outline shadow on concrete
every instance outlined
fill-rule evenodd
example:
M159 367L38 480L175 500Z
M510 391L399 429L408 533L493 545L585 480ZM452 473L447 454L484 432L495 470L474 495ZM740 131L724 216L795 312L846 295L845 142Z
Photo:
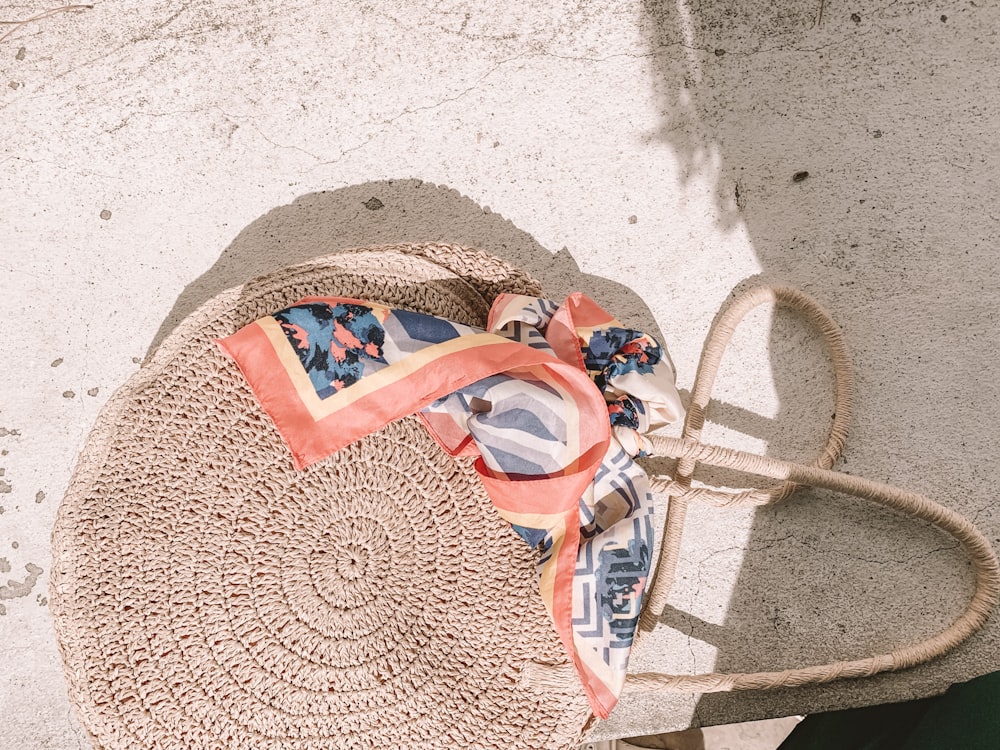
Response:
M997 355L986 326L998 307L985 279L996 277L992 244L1000 220L983 212L974 191L989 188L996 198L997 148L991 142L1000 124L996 107L977 111L975 91L961 83L990 77L990 65L974 45L992 10L943 14L920 3L881 7L870 16L840 4L790 0L712 3L695 0L643 0L640 22L654 62L654 86L663 118L658 136L671 145L682 166L682 177L714 175L717 220L723 228L745 225L766 280L806 289L828 307L844 329L860 373L855 427L840 469L923 491L969 514L970 496L984 492L984 475L956 477L949 465L991 464L986 444L1000 444L1000 424L976 416L996 389L982 382L981 373ZM783 505L757 510L725 620L715 625L671 607L660 622L717 647L716 672L769 670L869 655L934 633L961 611L972 587L964 560L947 537L867 503L816 491L801 491ZM709 419L767 441L769 456L806 460L828 427L832 377L814 337L796 320L776 315L768 347L780 412L771 420L735 407L711 408ZM702 696L695 721L710 724L779 715L831 703L856 705L939 693L951 680L938 666L852 684L790 691ZM968 678L989 669L963 648L953 670ZM939 441L950 458L928 460L927 440ZM955 361L955 338L967 340L969 361ZM977 409L944 407L959 399L972 400ZM971 119L964 128L955 113Z
M441 242L479 249L504 259L538 279L549 297L562 300L571 291L582 291L612 311L624 323L662 338L651 312L635 292L622 284L581 272L567 249L553 253L512 223L452 189L412 178L363 183L335 190L302 195L289 205L276 207L244 228L223 252L212 267L183 290L155 336L146 355L151 353L181 320L217 294L259 276L317 257L347 249L408 242Z

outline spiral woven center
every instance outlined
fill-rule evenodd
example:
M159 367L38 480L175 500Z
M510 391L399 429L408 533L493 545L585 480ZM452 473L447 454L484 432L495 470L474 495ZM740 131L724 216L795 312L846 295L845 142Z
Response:
M384 526L371 516L353 519L341 519L339 523L322 531L309 557L309 567L311 582L320 596L331 606L342 608L360 607L373 600L375 594L386 582L391 561L389 537Z
M343 578L349 580L354 580L363 576L368 566L368 555L366 551L356 545L350 545L334 553L338 574Z

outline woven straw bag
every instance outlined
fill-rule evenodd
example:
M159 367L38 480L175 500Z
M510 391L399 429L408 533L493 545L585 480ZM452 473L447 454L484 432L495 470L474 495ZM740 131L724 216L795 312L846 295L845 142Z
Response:
M328 256L263 277L218 295L188 317L104 408L81 456L54 527L51 605L71 698L96 748L124 748L572 748L580 741L594 719L537 594L534 553L496 516L469 459L447 457L414 416L394 423L303 471L293 471L286 448L233 363L211 342L303 297L334 294L379 302L482 327L492 299L501 292L540 295L539 284L522 272L484 253L448 245L397 245ZM655 624L672 582L685 506L692 499L724 504L770 502L786 495L800 482L861 495L926 518L960 540L975 563L979 586L969 608L944 633L916 646L863 660L768 675L630 675L625 689L699 691L793 685L900 668L939 654L979 628L998 597L997 561L989 544L968 522L925 498L829 471L843 444L850 411L850 373L837 329L812 301L788 290L766 290L744 299L718 320L703 358L682 438L655 438L660 453L680 459L672 478L654 478L654 486L672 497L658 572L642 617L646 630ZM819 323L832 347L838 379L838 418L829 442L814 468L784 463L698 443L712 378L729 334L747 308L766 300L791 304ZM783 480L776 488L731 494L691 483L697 461L734 467Z

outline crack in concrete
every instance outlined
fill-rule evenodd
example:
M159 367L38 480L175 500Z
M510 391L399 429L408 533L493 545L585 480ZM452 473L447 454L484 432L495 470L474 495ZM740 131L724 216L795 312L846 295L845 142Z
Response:
M894 558L871 558L843 549L832 547L820 547L798 539L794 539L795 542L815 552L834 554L843 557L863 562L882 565L894 564L899 565L905 565L915 560L926 558L943 551L954 550L960 546L957 542L937 547L931 550L916 553L904 559Z
M971 521L972 525L977 525L981 514L985 512L994 508L994 506L992 503L983 506L975 511L975 513Z
M697 658L693 646L693 640L702 641L693 637L694 627L694 623L690 620L688 624L687 641L689 653L691 657L691 667L690 672L695 673L699 671ZM693 599L694 603L701 600L701 592L704 580L702 574L702 568L700 564L696 568L697 572L696 577L696 590Z
M704 565L705 563L718 556L735 552L757 552L769 550L781 543L794 538L793 534L788 534L784 536L771 539L760 540L747 546L736 545L716 550L701 558L696 562L699 567Z
M128 126L132 119L138 117L156 118L200 114L212 111L218 112L238 128L245 123L254 130L268 143L276 148L296 150L301 152L320 162L322 157L308 150L293 144L284 144L277 142L270 137L254 122L254 117L247 115L232 115L214 104L191 109L162 112L133 112L126 116L122 121L112 128L105 130L107 134L112 134ZM230 130L227 136L227 140L231 140L234 131Z
M207 105L202 107L198 107L191 109L177 110L165 112L133 112L129 114L117 125L104 131L109 134L115 133L128 125L133 118L138 117L148 117L152 118L169 117L184 115L200 114L213 110L217 111L229 120L237 120L241 118L229 114L216 105ZM252 119L248 116L242 116L243 119Z
M437 11L439 15L444 16L461 14L464 18L458 30L430 22L422 24L411 25L405 23L395 16L383 10L379 13L379 17L385 19L406 32L412 32L415 28L420 29L430 27L439 32L457 36L462 39L470 41L495 43L515 41L520 38L517 33L499 34L474 34L466 31L467 26L472 17L471 13L463 11Z
M191 3L185 3L181 8L174 12L171 16L161 23L155 26L140 39L148 39L152 34L169 25L191 7Z
M318 162L322 162L322 157L298 146L282 144L275 141L267 135L254 123L252 119L248 118L248 125L259 134L263 139L274 147L283 149L296 150L313 158Z
M455 94L446 97L433 104L412 108L406 108L398 114L383 121L383 126L369 135L364 141L341 151L338 157L332 160L319 162L316 166L325 166L339 163L348 154L359 150L363 148L380 135L388 131L395 122L404 117L421 112L437 109L447 104L452 103L466 96L478 87L502 67L516 60L526 57L533 56L528 51L502 60L465 89Z

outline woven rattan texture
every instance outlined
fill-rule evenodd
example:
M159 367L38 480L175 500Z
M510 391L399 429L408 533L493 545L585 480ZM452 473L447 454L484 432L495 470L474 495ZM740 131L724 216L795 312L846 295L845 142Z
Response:
M538 596L533 552L496 516L468 460L450 458L439 449L415 417L407 418L301 472L294 471L287 450L234 365L211 341L306 295L353 296L483 326L491 297L501 291L537 294L536 282L494 258L448 245L392 247L333 255L262 278L219 295L189 317L109 403L91 434L59 513L53 539L52 605L72 701L98 748L122 748L567 748L575 746L591 716L586 699L574 684L562 692L536 692L520 679L530 661L559 664L566 660Z

